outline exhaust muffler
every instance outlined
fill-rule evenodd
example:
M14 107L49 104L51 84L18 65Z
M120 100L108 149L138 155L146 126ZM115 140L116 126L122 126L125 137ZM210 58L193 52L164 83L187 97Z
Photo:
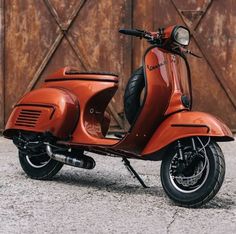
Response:
M79 159L72 157L60 154L53 153L51 146L47 144L46 147L46 152L49 157L55 160L71 166L88 169L92 169L94 168L96 164L93 158L84 155L80 158Z

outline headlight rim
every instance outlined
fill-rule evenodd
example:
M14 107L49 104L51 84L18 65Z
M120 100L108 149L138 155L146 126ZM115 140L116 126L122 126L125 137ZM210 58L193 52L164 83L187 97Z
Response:
M190 30L186 27L178 25L179 26L175 26L172 32L172 36L171 36L173 41L182 46L188 46L190 42ZM180 28L182 28L188 31L189 36L188 43L187 45L184 45L180 43L176 40L176 36L177 32Z

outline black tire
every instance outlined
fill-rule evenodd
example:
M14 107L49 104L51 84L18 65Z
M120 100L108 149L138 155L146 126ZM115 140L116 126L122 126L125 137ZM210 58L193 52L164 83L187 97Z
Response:
M170 170L172 165L176 165L174 161L177 154L173 150L167 157L163 159L161 167L161 179L162 185L168 197L176 203L181 206L188 207L198 207L206 203L214 197L217 193L221 187L223 183L225 174L225 165L224 156L218 144L211 140L209 144L205 147L206 151L205 152L208 168L206 167L202 173L201 177L196 184L194 189L189 189L191 185L185 187L181 184L182 180L178 184L176 177L172 177Z
M142 91L145 86L144 74L143 67L140 67L134 72L128 82L125 90L124 99L124 109L126 117L130 125L131 124L132 125L137 115L142 103L140 103L140 99Z
M48 180L52 178L53 176L57 174L64 164L60 162L56 161L52 159L47 155L42 155L35 157L31 157L31 158L25 154L21 152L19 152L19 159L21 166L24 171L30 178L40 180Z

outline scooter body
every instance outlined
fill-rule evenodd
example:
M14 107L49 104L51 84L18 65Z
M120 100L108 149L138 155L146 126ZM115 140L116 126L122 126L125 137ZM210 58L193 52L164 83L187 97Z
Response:
M161 50L156 47L150 47L144 56L143 67L145 71L146 84L145 99L140 111L134 124L124 138L120 140L105 137L109 127L109 118L104 116L107 106L117 90L118 86L119 78L112 74L81 73L72 68L68 67L63 68L46 78L41 88L27 93L15 106L7 123L5 130L4 135L8 137L12 137L16 130L29 131L42 133L49 132L63 144L75 146L81 146L113 152L129 152L129 156L134 154L134 157L144 157L157 152L177 139L193 136L210 136L215 138L220 141L233 139L232 133L224 123L213 116L205 113L190 111L189 105L184 105L183 100L186 95L180 83L182 71L182 67L177 65L182 62L180 57Z
M20 151L36 142L35 138L26 144L24 139L19 140L23 134L28 133L38 134L38 141L47 142L47 154L55 160L72 165L73 158L64 158L52 152L50 145L56 145L68 150L77 152L86 151L126 158L134 158L148 160L163 160L170 146L177 142L178 147L181 148L179 140L199 138L210 139L217 141L233 141L233 136L229 128L217 118L207 113L191 111L192 96L189 84L189 68L185 55L171 51L166 47L155 44L148 48L143 58L143 66L145 85L145 95L134 122L125 136L120 139L111 138L107 135L110 122L110 118L106 111L108 105L118 88L119 79L117 75L109 73L82 73L71 67L65 67L46 78L41 87L24 95L14 108L5 127L4 136L14 140ZM170 38L175 28L171 27L165 30L165 38ZM144 37L155 38L154 33L143 32ZM199 145L199 150L203 147ZM186 147L183 149L188 151Z

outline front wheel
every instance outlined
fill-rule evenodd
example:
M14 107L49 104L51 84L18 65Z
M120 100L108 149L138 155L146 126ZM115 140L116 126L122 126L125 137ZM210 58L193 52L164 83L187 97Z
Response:
M213 198L219 190L223 182L225 173L225 163L223 154L218 144L210 139L195 137L197 138L190 138L179 141L177 141L169 152L169 155L163 159L161 167L161 181L166 194L176 203L181 206L190 207L198 207L204 204Z

